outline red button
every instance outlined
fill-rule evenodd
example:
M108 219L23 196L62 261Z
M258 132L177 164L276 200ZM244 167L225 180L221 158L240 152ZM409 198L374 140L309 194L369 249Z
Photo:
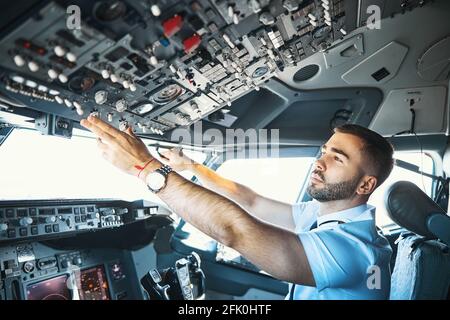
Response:
M164 35L167 37L170 37L176 33L180 30L183 24L183 19L180 15L176 15L171 18L163 22Z
M195 34L190 37L184 40L183 43L185 53L189 53L197 49L201 42L201 37L197 34Z

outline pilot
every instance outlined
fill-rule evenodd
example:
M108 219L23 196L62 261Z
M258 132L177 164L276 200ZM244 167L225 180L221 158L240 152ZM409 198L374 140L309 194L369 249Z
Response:
M392 251L388 242L377 230L375 223L375 208L367 204L369 197L388 177L393 167L393 148L382 136L361 126L347 124L335 129L333 136L321 147L321 155L315 162L307 189L312 201L291 205L266 198L237 183L223 178L205 166L195 163L175 150L167 151L168 164L163 164L151 156L146 146L129 128L124 133L92 115L80 123L95 134L103 156L114 165L123 171L139 178L169 206L180 217L219 242L236 250L258 267L275 277L291 284L286 299L388 299L390 290L390 271L389 264ZM176 171L190 170L202 181L203 187L181 177Z

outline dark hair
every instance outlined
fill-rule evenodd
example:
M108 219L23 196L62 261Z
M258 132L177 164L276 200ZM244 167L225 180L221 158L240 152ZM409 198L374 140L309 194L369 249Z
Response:
M364 142L363 155L366 161L371 164L378 181L377 187L385 181L391 172L394 164L393 154L394 150L391 144L382 136L371 130L361 126L353 124L344 124L334 129L334 132L349 134L359 137Z

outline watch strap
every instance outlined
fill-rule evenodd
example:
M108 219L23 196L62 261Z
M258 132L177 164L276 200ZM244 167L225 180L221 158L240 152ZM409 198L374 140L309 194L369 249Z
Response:
M163 176L165 180L164 184L161 188L157 189L152 189L147 183L147 188L154 193L158 193L160 191L166 186L167 182L167 177L169 173L173 171L173 170L170 166L166 165L163 165L163 166L155 170L154 172L158 172L159 173Z
M167 165L163 165L163 166L157 169L156 171L161 172L159 173L163 174L166 178L168 174L174 170L169 166Z

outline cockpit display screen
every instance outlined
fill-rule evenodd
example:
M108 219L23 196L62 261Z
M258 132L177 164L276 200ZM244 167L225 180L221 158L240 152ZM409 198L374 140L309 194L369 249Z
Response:
M67 284L68 275L63 275L50 279L46 280L27 286L27 300L71 300L71 294Z
M110 300L109 288L104 268L102 264L88 269L83 270L76 275L77 283L73 288L78 290L73 291L68 282L69 275L67 274L28 285L26 289L27 291L27 299L30 300L84 300Z
M106 277L105 271L103 266L97 266L92 268L86 269L81 271L80 278L80 283L79 294L81 300L110 300L107 278Z

